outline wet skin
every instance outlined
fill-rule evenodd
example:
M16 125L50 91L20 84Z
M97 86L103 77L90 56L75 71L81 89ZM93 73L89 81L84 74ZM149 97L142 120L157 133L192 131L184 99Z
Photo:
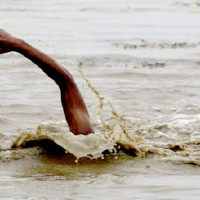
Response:
M7 53L13 51L17 52L21 54L30 60L34 63L41 69L52 79L56 82L60 89L61 95L61 100L66 120L69 126L70 131L76 135L81 134L86 135L90 133L94 133L93 127L92 127L88 111L86 105L78 88L71 74L65 68L60 65L53 59L39 50L33 47L21 39L13 36L0 28L0 54Z

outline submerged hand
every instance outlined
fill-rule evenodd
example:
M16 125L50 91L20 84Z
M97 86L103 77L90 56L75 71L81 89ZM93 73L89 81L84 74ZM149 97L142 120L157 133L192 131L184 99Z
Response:
M18 39L12 36L12 35L1 29L0 30L0 54L6 53L12 51L13 51L16 46L17 42Z

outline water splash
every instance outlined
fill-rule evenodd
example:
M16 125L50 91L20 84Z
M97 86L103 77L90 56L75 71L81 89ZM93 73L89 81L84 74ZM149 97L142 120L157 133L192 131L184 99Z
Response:
M98 101L97 113L93 120L93 125L95 130L95 134L89 134L88 136L80 135L75 135L72 133L66 131L66 121L58 122L46 122L39 125L36 131L24 131L13 144L12 147L18 148L20 147L35 146L32 144L38 145L39 140L43 146L48 147L55 151L55 145L53 146L49 143L45 146L46 141L51 141L59 147L66 153L71 153L78 159L84 157L88 157L92 159L103 158L105 152L110 152L115 154L121 150L126 153L134 156L143 157L147 157L153 155L162 159L169 160L172 162L177 162L200 165L199 153L200 147L200 138L197 130L200 130L200 115L192 116L175 115L177 117L172 117L171 121L161 124L161 123L145 125L138 128L133 121L121 116L116 110L110 101L106 100L90 82L83 72L80 65L78 70L88 86ZM106 117L103 115L106 110Z

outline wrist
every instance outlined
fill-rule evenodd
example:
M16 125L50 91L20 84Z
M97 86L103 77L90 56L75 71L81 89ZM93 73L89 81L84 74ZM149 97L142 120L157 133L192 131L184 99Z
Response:
M23 48L25 45L26 44L24 40L18 38L14 38L13 45L13 51L20 52Z

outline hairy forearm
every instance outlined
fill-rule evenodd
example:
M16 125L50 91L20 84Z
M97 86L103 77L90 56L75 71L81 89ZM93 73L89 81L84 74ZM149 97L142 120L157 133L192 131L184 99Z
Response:
M67 80L72 80L72 77L70 73L64 68L60 65L53 59L48 56L44 53L33 47L31 45L20 39L17 39L16 42L14 50L15 51L23 55L37 65L51 78L55 80L59 80L61 83L62 81L64 82Z

